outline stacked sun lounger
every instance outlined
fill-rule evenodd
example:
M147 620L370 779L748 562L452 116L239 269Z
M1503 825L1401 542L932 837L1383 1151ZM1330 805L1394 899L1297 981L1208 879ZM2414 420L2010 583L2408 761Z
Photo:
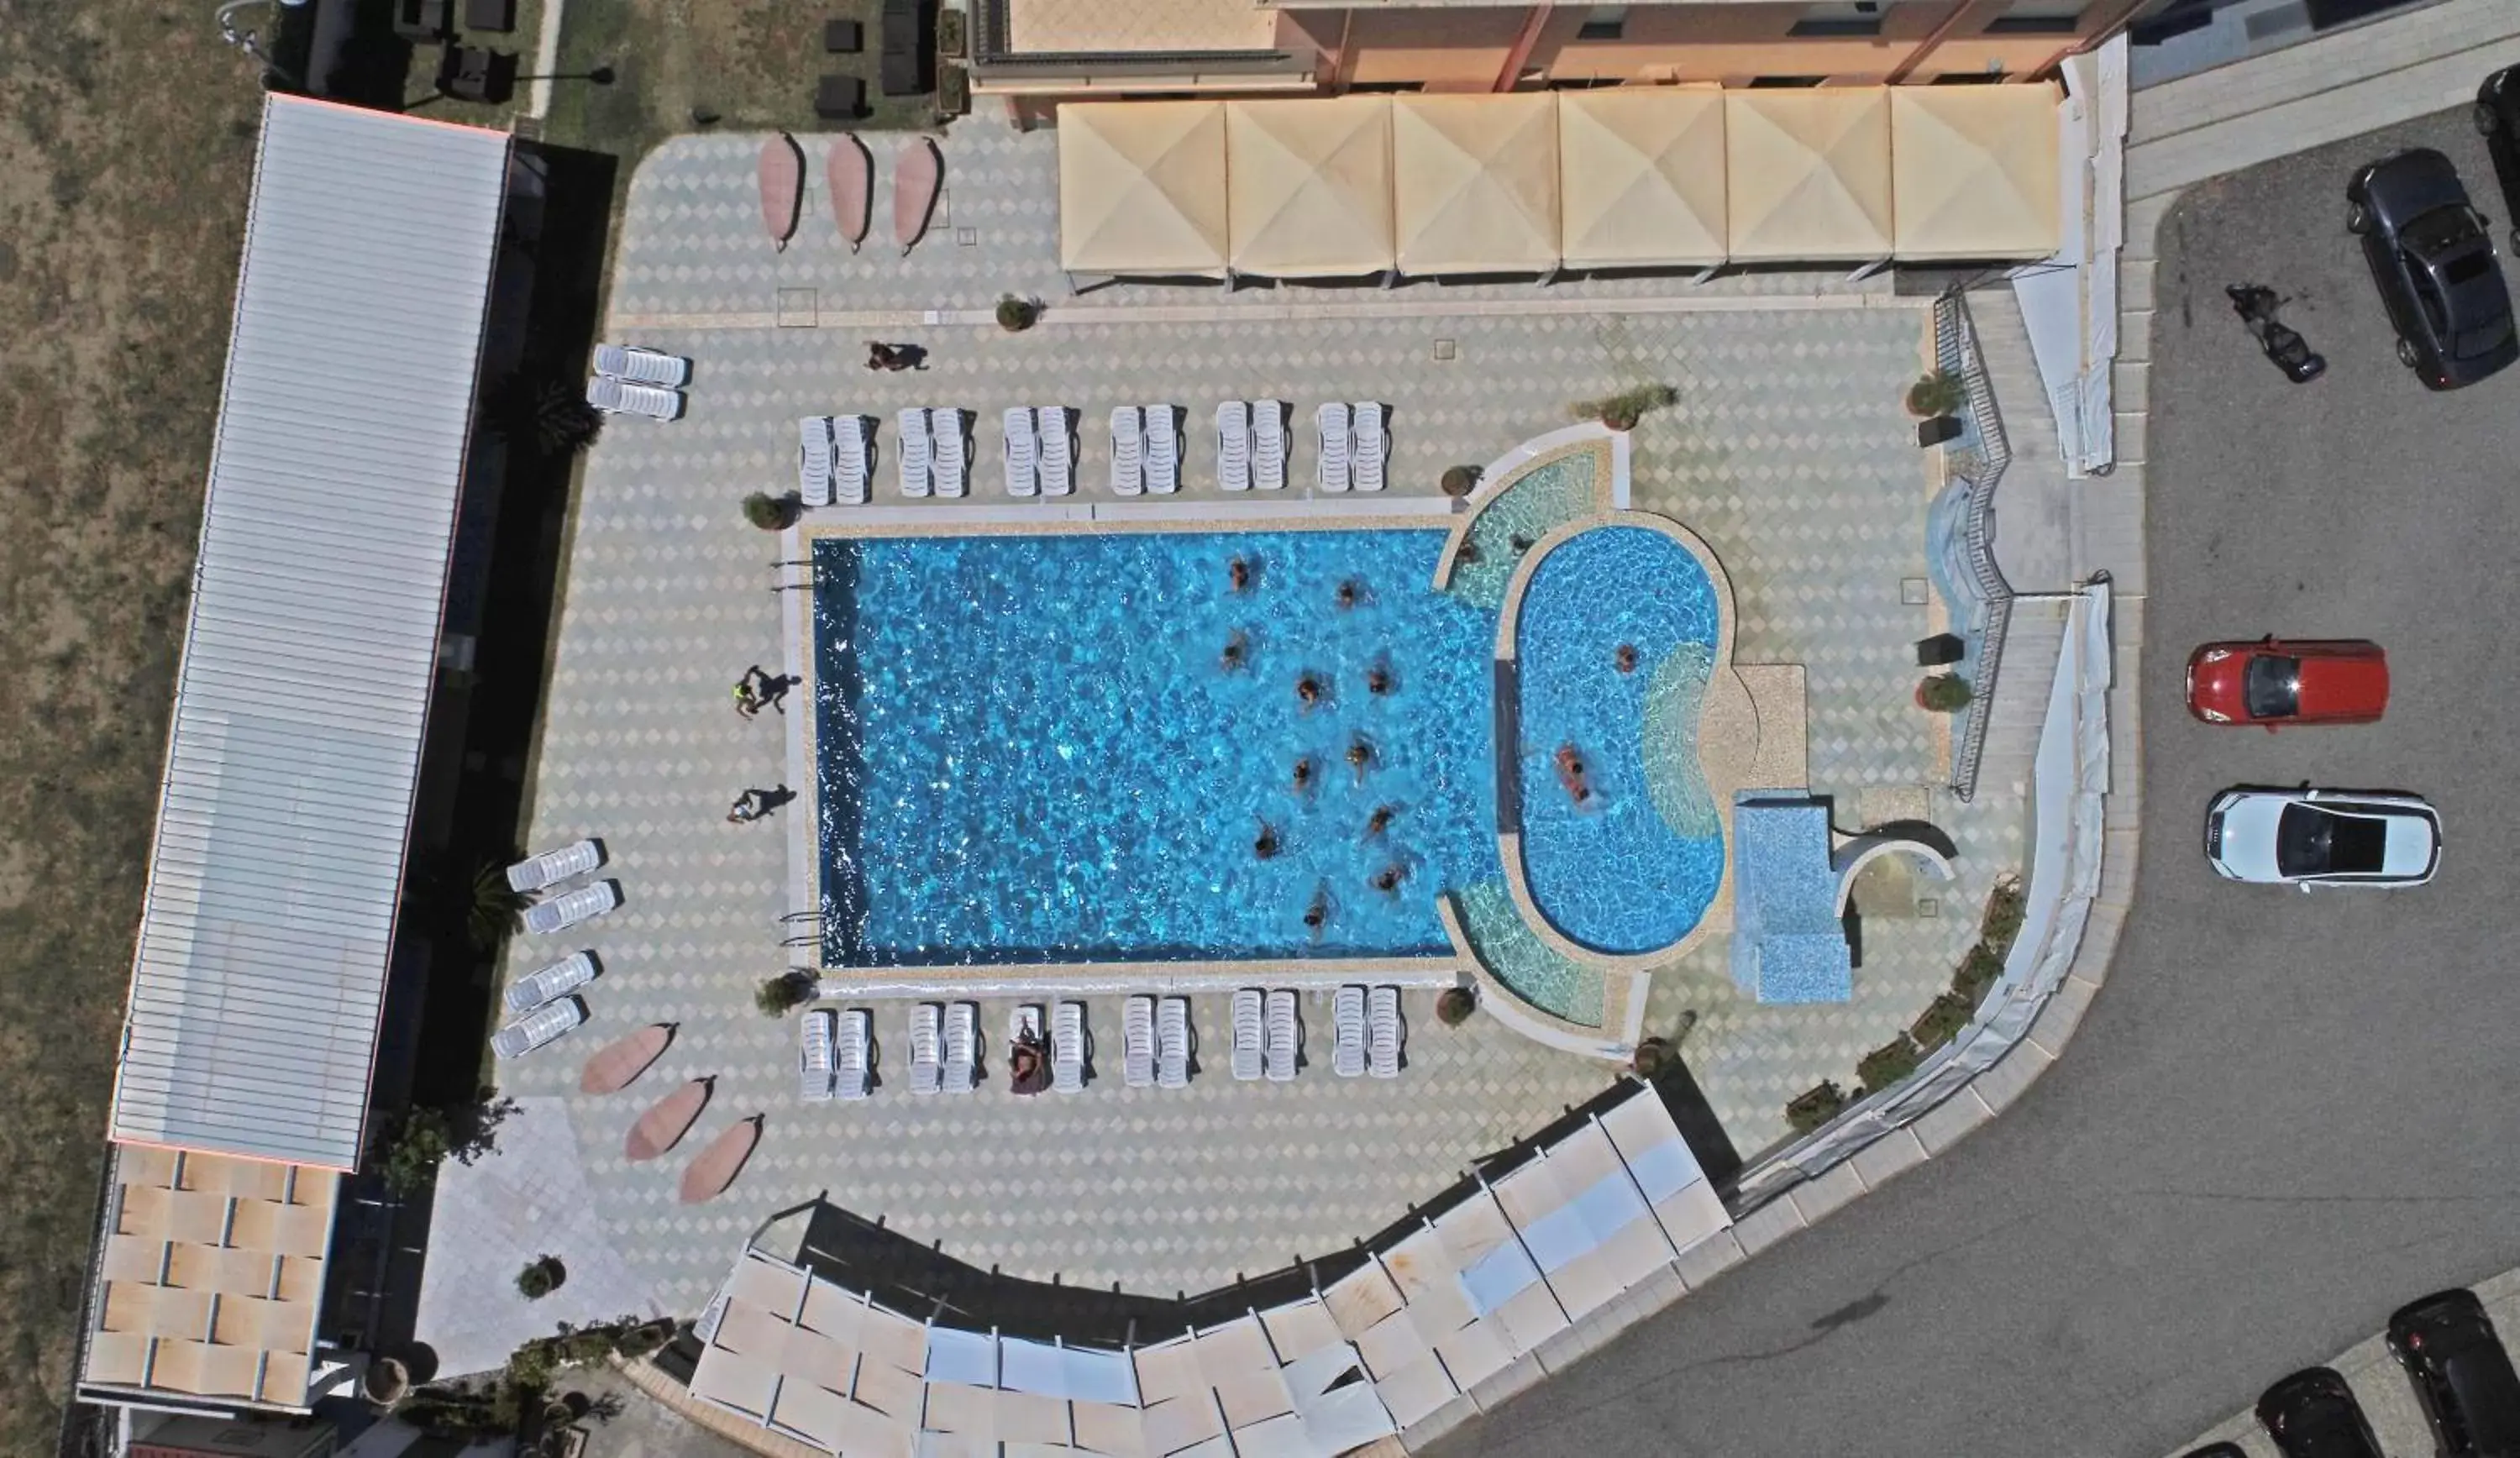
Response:
M1268 993L1264 1025L1265 1074L1270 1082L1290 1082L1296 1077L1300 1037L1296 993L1287 989L1278 989Z
M494 1054L501 1059L513 1059L546 1046L585 1022L586 1012L583 1002L572 996L546 1003L499 1031L490 1040Z
M600 970L591 952L580 950L563 959L542 967L510 985L503 995L509 1012L522 1014L571 993L593 981Z
M526 908L523 916L524 930L535 935L550 935L589 921L617 907L621 904L618 883L607 880L582 887Z
M927 412L930 442L932 482L936 496L947 498L961 498L967 494L968 477L968 440L963 413L959 409L935 408Z
M942 1087L941 1028L943 1009L941 1004L922 1003L913 1008L909 1035L911 1057L909 1073L911 1092L915 1095L933 1095Z
M681 415L685 401L681 391L665 387L636 383L599 375L588 382L585 398L588 405L607 415L631 415L661 421L671 421Z
M867 1097L872 1089L872 1013L866 1008L852 1008L840 1015L835 1051L834 1094L841 1100L855 1100Z
M1259 989L1241 989L1234 993L1231 1005L1231 1024L1233 1042L1231 1072L1236 1081L1248 1082L1259 1080L1264 1072L1264 994Z
M842 505L864 505L869 498L869 419L859 415L846 415L832 419L832 498Z
M1247 403L1238 399L1219 403L1215 417L1218 485L1220 489L1229 492L1246 492L1252 485L1250 411Z
M836 1014L832 1008L809 1009L800 1021L799 1097L808 1102L828 1101L832 1097L834 1086L833 1047Z
M505 877L510 889L519 894L533 894L597 869L604 863L605 854L599 841L589 838L530 858L506 868Z
M911 406L900 410L896 416L897 446L896 455L898 488L904 498L924 499L931 494L930 473L931 443L926 410Z
M946 1009L944 1036L945 1052L942 1079L944 1091L951 1093L970 1093L976 1085L978 1052L977 1006L970 1002L956 1002Z
M1035 411L1041 494L1047 497L1063 497L1072 492L1075 450L1073 427L1066 408L1062 406L1042 406Z
M596 375L637 383L673 388L684 386L689 380L691 364L689 359L643 347L599 343L594 350L594 366Z
M1125 405L1112 408L1109 416L1110 457L1109 480L1111 489L1117 495L1134 497L1142 494L1145 488L1144 471L1145 440L1143 419L1139 407Z
M1351 456L1354 484L1359 491L1377 492L1383 489L1389 445L1384 428L1384 409L1378 402L1356 402L1351 408Z
M1154 1085L1156 1074L1156 1038L1153 997L1142 994L1128 997L1123 1005L1123 1075L1126 1087L1141 1088Z
M1030 406L1008 407L1003 414L1003 453L1005 487L1011 498L1033 498L1038 492L1040 444L1037 433L1037 419Z
M1180 481L1181 435L1174 407L1166 404L1145 406L1142 412L1146 448L1145 477L1148 491L1168 496L1178 491Z
M1369 1066L1372 1076L1378 1079L1396 1078L1400 1071L1405 1035L1400 1013L1398 989L1390 986L1376 986L1369 994L1368 1030Z
M808 416L799 419L798 492L800 501L808 508L827 507L832 502L834 467L832 418L821 416Z
M1075 1001L1060 1001L1054 1007L1050 1039L1054 1092L1080 1093L1085 1088L1086 1039L1083 1003Z
M1249 404L1252 424L1254 483L1261 491L1282 490L1286 481L1287 446L1284 403L1275 400L1257 400Z
M685 403L681 388L689 379L690 360L638 346L626 346L599 343L594 355L595 376L589 381L585 398L591 407L608 414L630 414L666 422L679 418Z
M1192 1050L1192 1038L1186 997L1172 996L1161 999L1156 1008L1155 1040L1156 1085L1166 1090L1187 1087Z
M1367 992L1361 984L1338 987L1333 995L1333 1073L1340 1078L1359 1078L1367 1072Z
M1348 407L1341 402L1324 402L1316 411L1317 438L1317 477L1320 491L1330 493L1342 493L1351 489L1353 437Z

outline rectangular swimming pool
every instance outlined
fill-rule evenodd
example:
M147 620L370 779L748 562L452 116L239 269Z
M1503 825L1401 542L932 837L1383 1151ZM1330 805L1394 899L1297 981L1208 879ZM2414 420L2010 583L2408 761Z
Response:
M815 695L824 955L833 967L1401 956L1448 954L1437 893L1498 878L1490 689L1496 612L1428 587L1445 533L1427 528L1262 532L1199 530L816 539ZM1307 708L1296 685L1309 678L1319 701Z

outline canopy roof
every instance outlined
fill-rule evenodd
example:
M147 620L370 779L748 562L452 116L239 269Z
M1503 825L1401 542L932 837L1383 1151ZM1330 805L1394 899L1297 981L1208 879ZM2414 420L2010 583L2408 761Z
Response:
M1903 259L2048 258L2062 245L2058 93L2051 83L2026 85L1897 88L1891 93L1895 253Z
M1734 261L1860 261L1886 257L1893 251L1889 89L1885 87L1729 91L1725 94L1730 256Z
M1723 94L1710 88L1632 87L1557 93L1562 259L1568 268L1719 264L1727 258L1727 167Z
M1074 103L1060 108L1058 128L1061 250L1063 268L1075 273L1225 276L1228 254L1225 103L1211 99L1119 103Z
M1395 265L1390 103L1384 96L1226 102L1231 264L1237 272L1282 278L1350 277L1387 271Z
M1391 104L1391 159L1398 265L1405 273L1548 272L1558 265L1558 110L1553 93L1396 97Z

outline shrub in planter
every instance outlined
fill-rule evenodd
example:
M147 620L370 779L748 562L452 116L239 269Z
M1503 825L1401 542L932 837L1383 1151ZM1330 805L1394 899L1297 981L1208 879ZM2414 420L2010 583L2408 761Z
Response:
M817 990L817 981L811 974L801 970L791 971L765 979L756 990L755 1001L757 1009L768 1017L779 1018L813 998Z
M1031 329L1039 320L1043 307L1040 301L1009 294L1001 297L996 306L995 313L996 322L1004 331L1017 332Z
M2026 898L2019 880L2008 877L1994 888L1982 918L1981 936L1999 958L2007 954L2018 935L2025 917Z
M1789 1126L1798 1136L1814 1132L1827 1124L1843 1109L1847 1101L1845 1093L1833 1081L1825 1081L1786 1104L1785 1116Z
M539 1300L561 1287L565 1281L565 1267L557 1257L545 1255L520 1269L516 1282L519 1294L529 1301Z
M1966 404L1966 387L1957 375L1939 368L1921 376L1911 387L1906 398L1907 410L1921 419L1950 415Z
M1914 1073L1921 1060L1921 1051L1904 1031L1890 1041L1867 1054L1858 1064L1857 1072L1866 1092L1879 1091Z
M672 1326L663 1322L649 1322L626 1327L614 1338L613 1350L624 1358L635 1359L647 1356L662 1348L672 1337Z
M745 497L742 504L743 514L750 524L765 531L780 531L792 524L801 505L792 497L775 497L756 492Z
M1478 467L1466 465L1455 465L1446 468L1440 479L1441 491L1449 498L1458 499L1467 497L1476 487L1482 474Z
M1467 1021L1476 1008L1476 997L1468 989L1457 987L1447 990L1439 995L1436 1005L1436 1014L1439 1022L1448 1027L1457 1027Z
M1630 388L1598 400L1577 402L1571 408L1576 419L1597 420L1614 430L1624 431L1633 430L1646 412L1676 404L1679 397L1677 389L1667 384L1646 384Z
M1915 694L1917 705L1931 712L1955 713L1968 705L1973 698L1973 690L1967 681L1957 675L1929 675L1919 685Z
M1651 1081L1678 1064L1677 1050L1667 1041L1659 1038L1648 1038L1639 1043L1632 1056L1632 1069L1639 1078Z
M1998 954L1983 941L1972 947L1956 972L1953 981L1953 991L1967 1002L1972 1009L1983 1000L1987 993L2001 977L2003 969L2003 958Z
M965 13L958 10L942 10L936 16L936 28L938 52L942 57L959 59L965 55L967 41Z
M1909 1035L1921 1053L1929 1053L1953 1039L1971 1018L1976 1004L1955 992L1947 991L1938 995L1911 1027Z

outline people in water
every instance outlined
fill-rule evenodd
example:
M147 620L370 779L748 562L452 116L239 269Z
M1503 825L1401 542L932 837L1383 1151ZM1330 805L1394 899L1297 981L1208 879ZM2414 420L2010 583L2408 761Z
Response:
M1341 610L1351 609L1368 598L1364 586L1360 580L1351 578L1342 580L1337 587L1334 597L1335 605Z
M1329 910L1328 891L1326 883L1318 887L1301 919L1315 942L1320 940L1326 928Z
M1639 665L1639 651L1633 643L1620 643L1615 650L1614 661L1617 671L1622 674L1633 674Z
M1254 577L1251 563L1244 557L1237 555L1230 560L1228 567L1229 580L1232 591L1237 594L1247 593Z
M1314 784L1314 760L1308 755L1298 757L1294 764L1292 773L1292 789L1299 794L1309 794Z
M1323 703L1327 696L1327 689L1322 680L1316 675L1308 671L1299 676L1295 685L1295 692L1303 711L1308 714Z
M1256 858L1265 861L1274 858L1281 848L1277 832L1267 820L1260 819L1258 832L1253 843L1253 851Z
M1393 862L1372 875L1369 883L1372 889L1385 895L1395 895L1406 874L1406 869L1399 862Z
M1388 827L1397 812L1397 807L1389 804L1376 805L1370 816L1362 839L1370 841L1381 835Z
M1456 561L1462 563L1474 563L1482 558L1475 540L1465 537L1461 543L1456 555Z
M1370 693L1378 696L1389 694L1394 685L1394 678L1386 660L1378 660L1369 667L1366 674L1366 684Z
M1558 781L1574 803L1580 807L1589 803L1593 794L1588 781L1588 770L1585 762L1572 743L1560 745L1553 759Z
M1509 545L1516 553L1528 552L1534 544L1534 539L1526 535L1520 534L1514 534L1509 537Z
M1361 734L1353 738L1345 754L1346 762L1354 772L1358 784L1363 784L1369 767L1372 764L1375 757L1372 745Z
M1239 671L1247 666L1248 656L1248 640L1243 632L1237 630L1231 635L1220 655L1221 668L1229 672Z

